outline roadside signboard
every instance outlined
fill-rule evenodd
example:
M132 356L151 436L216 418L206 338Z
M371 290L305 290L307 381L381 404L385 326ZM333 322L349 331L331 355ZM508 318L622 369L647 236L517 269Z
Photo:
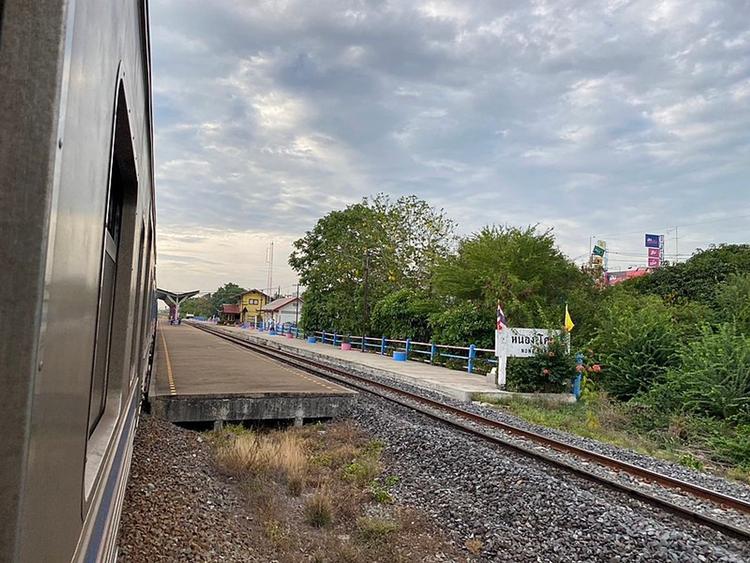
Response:
M648 248L648 257L651 258L660 258L661 256L661 249L659 248Z
M649 257L648 260L648 267L653 268L658 268L660 265L661 260L658 258Z
M660 240L660 235L652 234L645 234L645 247L650 248L660 248L661 245Z

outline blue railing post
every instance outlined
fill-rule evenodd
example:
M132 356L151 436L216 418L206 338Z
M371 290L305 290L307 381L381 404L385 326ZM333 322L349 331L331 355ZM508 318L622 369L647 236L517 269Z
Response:
M473 368L474 360L476 356L476 348L474 344L471 344L469 347L468 363L467 368L468 366L468 373L472 373L473 372Z
M430 363L433 364L436 356L437 354L437 347L434 342L430 342L430 347L431 345L430 352Z
M407 337L405 345L405 350L407 359L409 358L409 354L411 345L411 341L409 337L408 339Z
M336 346L337 344L337 334L335 331L333 334L333 346Z
M326 342L326 335L325 331L322 331L322 337L321 341L324 345Z
M382 336L381 341L381 347L380 351L381 355L385 355L386 347L386 337L384 336Z
M361 351L364 352L366 351L366 336L363 334L361 338Z

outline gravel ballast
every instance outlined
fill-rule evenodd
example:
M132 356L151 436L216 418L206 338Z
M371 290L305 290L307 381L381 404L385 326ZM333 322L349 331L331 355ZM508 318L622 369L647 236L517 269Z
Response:
M482 560L511 561L747 561L750 553L747 546L709 529L685 522L634 500L449 429L422 415L371 396L361 396L353 416L365 429L386 443L386 458L400 481L395 493L399 500L425 509L447 530L453 530L459 543L475 537L483 543Z
M189 561L255 561L244 523L252 516L246 512L241 492L232 479L217 471L211 446L197 433L182 429L167 422L150 416L142 416L136 434L132 464L123 508L118 541L120 562Z
M750 484L729 480L722 477L690 468L609 444L531 423L521 418L488 405L477 402L469 403L458 401L433 390L414 386L384 373L375 373L372 369L353 361L347 362L347 368L354 374L373 381L389 385L493 419L583 448L656 471L694 484L745 500L750 501ZM294 354L300 352L296 349L285 345L279 341L273 341L273 346L241 332L229 332L217 329L227 335L242 339L252 344L268 347L272 350L276 348ZM342 366L330 361L330 367L342 370Z

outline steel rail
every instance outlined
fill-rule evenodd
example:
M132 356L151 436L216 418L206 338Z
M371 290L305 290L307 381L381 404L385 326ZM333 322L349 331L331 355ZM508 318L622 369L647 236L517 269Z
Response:
M188 323L192 326L256 352L286 363L319 376L330 378L365 392L370 393L413 410L491 442L513 450L607 487L618 490L647 503L682 517L707 526L730 536L746 541L750 540L750 531L675 503L632 486L578 467L569 462L485 432L477 428L388 395L386 393L400 395L408 399L468 420L475 424L501 430L510 434L517 435L560 452L570 454L596 463L682 492L750 515L750 502L657 472L509 424L496 420L401 389L289 352L253 342L197 324ZM367 387L374 387L385 392L379 392Z

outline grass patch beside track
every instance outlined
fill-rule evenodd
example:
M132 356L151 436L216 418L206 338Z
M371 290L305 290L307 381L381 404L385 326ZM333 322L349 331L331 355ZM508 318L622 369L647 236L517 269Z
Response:
M599 394L587 402L569 403L557 403L543 400L514 398L500 400L480 395L477 400L514 415L534 424L563 431L630 450L691 468L750 483L750 468L737 465L722 457L716 446L716 438L727 433L727 429L717 427L720 423L695 417L673 416L667 424L659 426L650 423L644 413L635 406L610 400L603 394Z
M390 491L398 482L398 477L384 472L383 443L370 439L349 421L270 431L253 431L240 426L228 426L224 430L210 433L220 469L239 482L247 498L249 513L253 515L248 526L259 552L252 554L268 560L345 562L446 560L466 561L466 555L447 543L442 534L426 516L396 503Z

